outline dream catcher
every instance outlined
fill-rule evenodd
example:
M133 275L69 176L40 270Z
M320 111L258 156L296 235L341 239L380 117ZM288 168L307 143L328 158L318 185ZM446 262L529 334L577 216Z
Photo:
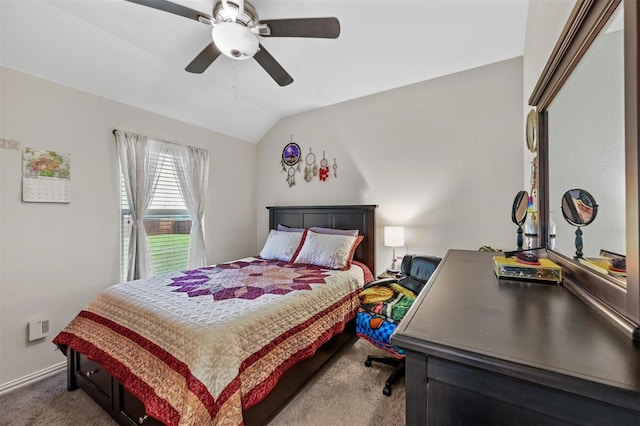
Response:
M320 181L325 182L332 172L335 179L337 177L337 170L338 166L335 157L331 166L327 159L324 151L318 167L316 154L313 153L311 147L304 158L304 180L309 183L317 176ZM293 142L292 140L285 146L282 152L281 164L283 172L287 174L286 180L290 188L296 184L295 179L296 172L300 172L303 165L301 155L301 150L298 144Z
M325 157L325 153L323 150L323 157L321 161L320 162L319 177L320 181L326 181L328 177L330 168L329 170L328 162Z
M295 176L296 172L300 171L301 166L300 161L301 153L299 145L291 141L284 148L282 152L282 160L281 158L282 171L286 172L287 176L286 180L291 188L295 183Z
M310 182L318 173L318 167L316 163L316 156L312 153L310 148L308 153L305 157L305 165L306 163L304 174L304 178L306 182Z

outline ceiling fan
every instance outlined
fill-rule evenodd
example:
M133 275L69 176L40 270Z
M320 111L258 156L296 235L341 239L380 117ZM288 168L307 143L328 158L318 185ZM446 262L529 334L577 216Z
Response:
M340 33L340 23L336 17L259 20L256 10L249 2L242 0L218 0L213 4L212 16L166 0L125 0L127 1L181 16L212 26L212 41L191 62L185 69L193 73L202 73L222 54L236 60L245 60L253 57L272 78L282 87L292 83L293 79L259 42L259 37L295 37L318 38L337 38Z

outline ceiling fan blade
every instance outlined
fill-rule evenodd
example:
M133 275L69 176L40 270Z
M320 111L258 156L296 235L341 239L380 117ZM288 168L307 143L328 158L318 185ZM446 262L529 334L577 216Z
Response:
M193 73L203 73L213 62L221 53L219 49L215 45L212 41L211 43L204 48L191 62L185 69L187 71Z
M253 57L272 78L281 86L285 86L292 83L293 79L265 48L260 43L259 49Z
M325 18L308 18L286 19L260 20L258 24L266 24L270 29L270 34L261 34L261 35L273 37L299 37L322 38L337 38L340 33L340 24L338 19L334 17L329 17Z
M178 4L163 0L124 0L134 3L152 8L170 13L181 16L201 22L204 22L200 19L205 17L205 21L212 21L211 17L203 13Z

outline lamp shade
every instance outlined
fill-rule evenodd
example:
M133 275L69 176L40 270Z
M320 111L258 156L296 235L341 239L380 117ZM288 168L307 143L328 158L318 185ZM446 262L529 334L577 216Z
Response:
M402 226L384 226L384 245L390 247L401 247L405 245L404 227Z

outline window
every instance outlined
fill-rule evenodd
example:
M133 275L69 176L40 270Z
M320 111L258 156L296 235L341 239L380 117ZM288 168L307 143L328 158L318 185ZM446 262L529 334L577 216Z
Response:
M188 268L189 236L191 228L191 220L187 211L174 168L168 153L159 154L159 178L155 192L144 219L144 226L147 234L153 266L154 274L186 269ZM128 261L129 237L131 230L131 217L123 178L121 173L121 280L126 280L127 276Z
M126 257L127 270L122 266L122 276L129 280L182 269L197 268L206 265L203 222L209 168L208 151L201 148L153 139L143 135L119 130L114 130L124 189L120 194L131 191L131 203L124 203L121 198L121 237L123 261ZM127 251L129 245L135 248L135 252ZM132 221L131 216L136 216L137 221Z

